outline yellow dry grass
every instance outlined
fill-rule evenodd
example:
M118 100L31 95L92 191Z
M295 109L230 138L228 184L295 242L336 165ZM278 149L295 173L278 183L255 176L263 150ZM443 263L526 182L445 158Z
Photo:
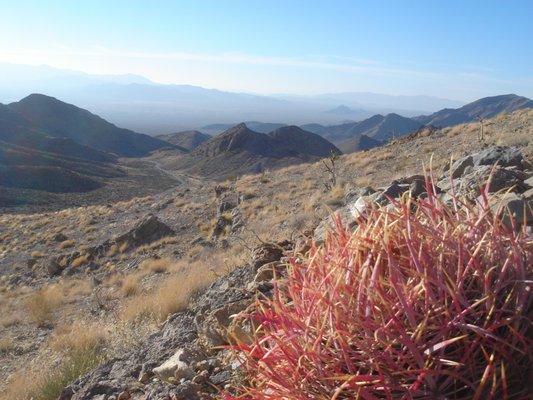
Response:
M28 315L31 321L39 325L42 325L48 323L53 323L54 319L54 313L63 300L63 295L59 287L55 285L53 285L39 290L30 295L26 300L25 305Z

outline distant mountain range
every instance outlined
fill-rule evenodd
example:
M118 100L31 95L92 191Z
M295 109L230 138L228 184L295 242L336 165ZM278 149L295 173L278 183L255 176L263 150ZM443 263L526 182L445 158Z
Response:
M461 102L427 96L396 96L368 93L342 93L307 96L277 95L270 96L229 92L186 85L158 84L138 75L94 75L42 66L29 66L0 63L0 103L12 102L35 92L43 93L76 105L97 114L119 126L154 135L193 129L209 124L220 123L233 125L242 121L264 121L271 122L282 121L287 124L302 124L312 122L329 125L348 119L357 120L367 118L378 113L385 114L394 112L406 116L413 116L436 111L446 107L459 107ZM342 105L358 112L348 115L339 115L327 111Z
M432 114L410 118L391 113L384 116L380 114L375 115L362 121L326 126L318 124L304 124L302 128L322 136L338 146L340 150L346 153L362 150L378 146L394 138L413 132L425 125L432 125L436 127L445 127L477 120L478 117L488 118L503 112L510 112L520 109L533 107L533 100L513 94L483 98L456 109L444 109Z
M296 126L285 126L277 129L267 134L254 131L248 128L246 124L242 123L216 136L200 145L190 153L179 158L172 167L206 176L219 178L247 173L256 173L267 169L316 160L340 151L331 143L320 136L302 129Z
M533 107L533 102L529 99L512 94L484 98L455 109L448 108L434 113L410 118L393 113L375 115L357 122L349 122L335 125L309 124L299 126L254 121L238 124L218 134L227 124L206 125L203 131L187 131L164 135L157 138L119 127L86 110L46 95L32 94L19 101L8 104L0 104L0 186L60 192L88 191L100 187L110 178L124 176L124 171L117 164L118 157L144 157L157 150L164 150L173 156L173 167L196 174L219 178L320 159L334 152L352 152L380 146L392 139L413 132L425 125L444 127L494 116L500 113ZM217 135L212 138L206 131Z

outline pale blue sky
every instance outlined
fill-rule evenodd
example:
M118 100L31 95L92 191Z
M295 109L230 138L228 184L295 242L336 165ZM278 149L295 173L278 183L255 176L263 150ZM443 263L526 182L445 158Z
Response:
M305 94L350 91L368 91L392 94L426 94L462 100L469 100L488 95L512 92L533 97L533 1L450 1L335 1L257 0L125 1L116 0L98 1L49 1L0 0L0 62L42 64L94 73L136 73L158 82L197 85L227 90L267 93L298 93Z

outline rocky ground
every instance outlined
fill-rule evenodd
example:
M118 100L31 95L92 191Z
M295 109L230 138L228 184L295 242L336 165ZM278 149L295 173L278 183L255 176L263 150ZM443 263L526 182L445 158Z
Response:
M12 212L0 216L0 303L2 310L0 321L0 377L6 393L3 398L24 398L32 384L46 378L48 368L60 369L66 359L64 348L78 348L71 342L77 326L99 333L104 355L96 364L102 364L71 384L63 393L63 399L124 399L207 398L225 385L238 372L238 362L229 358L229 353L216 347L225 343L227 329L238 335L247 333L245 328L233 325L230 316L246 309L259 293L268 294L273 268L282 273L277 261L304 248L307 240L313 237L319 242L326 232L331 211L336 210L352 223L369 202L387 203L407 192L423 196L422 165L432 162L435 178L444 200L452 189L474 202L479 194L476 188L489 176L494 162L499 161L488 191L499 192L494 209L506 204L517 215L531 205L532 188L533 110L523 110L508 116L500 116L485 122L486 139L477 140L478 125L472 124L441 130L420 132L415 136L401 139L381 148L340 157L335 163L335 175L326 172L322 162L291 167L223 182L207 182L185 177L186 183L156 194L129 200L46 212ZM180 172L161 169L159 173L176 178ZM144 161L160 168L158 159ZM521 218L530 221L530 213Z

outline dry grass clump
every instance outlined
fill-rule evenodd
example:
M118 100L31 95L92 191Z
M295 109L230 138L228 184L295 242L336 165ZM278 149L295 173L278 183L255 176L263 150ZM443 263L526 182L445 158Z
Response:
M172 265L175 261L168 258L162 258L158 259L150 259L144 260L141 264L141 268L147 271L154 273L162 273L167 271Z
M60 365L49 366L40 364L16 374L9 384L3 398L11 400L56 400L64 388L81 376L101 363L106 360L106 345L109 334L99 325L92 325L84 323L76 323L70 326L63 326L57 329L50 343L50 348L56 351L61 357Z
M71 264L72 266L72 267L76 268L86 264L89 262L89 256L85 254L86 255L81 255L73 260Z
M75 245L75 241L72 239L67 239L59 244L59 247L62 249L71 248Z
M30 295L25 302L25 306L31 321L39 325L43 325L48 323L52 323L54 318L54 312L62 302L63 298L63 294L57 285L53 285L39 290Z
M135 275L128 275L122 282L121 286L121 290L124 297L128 297L132 296L136 294L140 291L139 282L139 277Z
M360 223L355 232L346 231L338 220L337 228L320 248L313 247L306 259L292 259L288 279L278 286L272 299L259 301L252 322L258 326L253 344L241 344L236 347L245 362L247 387L237 390L247 399L289 399L298 400L321 399L524 399L530 396L533 355L531 328L533 265L533 237L525 230L512 230L490 210L487 195L476 206L448 207L440 202L429 187L429 198L417 201L406 199L391 209L373 209Z
M10 336L4 336L0 338L0 355L7 353L13 349L14 347L14 339Z
M174 275L168 279L160 286L152 292L138 296L133 298L125 304L121 312L121 316L122 320L132 322L138 322L146 320L154 320L163 321L168 315L182 310L187 307L190 297L199 290L207 286L214 278L212 271L194 271L178 276Z
M118 245L114 244L110 246L106 253L106 256L109 257L113 257L119 253L119 249Z
M44 253L41 251L32 251L30 255L31 255L32 258L40 258L44 257Z
M130 243L126 241L127 242L124 242L118 246L118 252L121 254L125 254L123 253L127 252L130 247Z
M211 250L199 250L194 257L175 261L166 260L167 270L170 274L160 285L145 293L131 297L124 303L119 316L123 321L130 322L163 321L170 314L181 311L187 307L191 297L214 281L217 277L228 273L237 266L242 265L244 260L249 257L244 247L234 246L218 253Z

